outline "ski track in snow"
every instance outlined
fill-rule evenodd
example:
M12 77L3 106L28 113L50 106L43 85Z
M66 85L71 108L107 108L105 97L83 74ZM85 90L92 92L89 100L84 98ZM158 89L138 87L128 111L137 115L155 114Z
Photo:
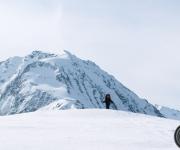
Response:
M180 123L179 121L172 120L149 116L140 114L136 114L128 112L108 110L91 109L81 110L71 109L73 110L47 111L39 111L31 113L13 115L11 116L4 116L0 117L0 150L10 150L14 149L19 150L178 150L179 148L175 145L173 137L175 130Z

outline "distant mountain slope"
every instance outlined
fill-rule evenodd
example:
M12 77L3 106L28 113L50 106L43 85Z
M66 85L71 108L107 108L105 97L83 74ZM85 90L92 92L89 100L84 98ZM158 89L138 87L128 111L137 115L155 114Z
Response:
M156 107L155 107L146 100L140 98L134 93L127 88L118 81L111 75L101 69L94 63L90 61L85 61L78 58L67 51L62 55L58 55L46 53L39 51L33 51L31 54L23 58L19 57L15 57L11 58L6 61L0 63L0 110L0 115L13 114L18 113L35 111L50 104L54 108L62 109L66 109L74 107L79 108L104 108L104 104L102 102L106 93L110 93L115 104L117 109L131 112L140 113L157 116L163 116Z
M167 107L156 105L155 104L156 107L161 113L162 114L167 118L175 119L176 120L180 120L180 111L178 110L172 109Z

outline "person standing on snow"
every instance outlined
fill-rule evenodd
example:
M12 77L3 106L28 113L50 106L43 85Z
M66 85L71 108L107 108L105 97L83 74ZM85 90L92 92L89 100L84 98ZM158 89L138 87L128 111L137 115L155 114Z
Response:
M106 109L109 109L111 103L113 103L113 100L112 102L110 94L106 94L105 98L106 99L102 102L106 104Z

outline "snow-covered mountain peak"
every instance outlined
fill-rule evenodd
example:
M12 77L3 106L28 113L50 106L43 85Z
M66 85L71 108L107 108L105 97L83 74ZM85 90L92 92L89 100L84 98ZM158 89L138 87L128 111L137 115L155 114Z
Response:
M103 101L106 94L110 93L114 102L115 103L111 105L112 109L116 109L121 110L147 114L157 116L164 116L159 112L160 111L147 101L138 97L137 95L123 85L111 75L110 75L99 67L94 62L83 60L74 55L67 51L64 51L64 54L60 55L51 54L39 51L34 51L29 55L25 56L22 60L17 63L13 68L6 71L9 74L7 79L5 74L2 82L0 88L0 115L18 113L34 111L46 106L51 105L51 108L64 109L75 107L80 108L105 108ZM0 66L3 71L3 67L1 64Z
M46 58L54 57L58 56L57 55L49 53L44 52L37 50L33 51L33 52L24 58L29 59L31 59L38 60Z
M75 55L70 52L71 51L66 50L62 51L65 52L63 54L59 56L59 58L63 58L68 60L72 63L80 63L83 61Z
M78 58L76 56L67 50L64 50L64 53L71 58Z

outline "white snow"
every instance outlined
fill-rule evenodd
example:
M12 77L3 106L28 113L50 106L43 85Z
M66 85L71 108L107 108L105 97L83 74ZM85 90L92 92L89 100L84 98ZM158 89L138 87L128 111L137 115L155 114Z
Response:
M127 112L109 110L97 109L90 109L82 110L70 109L72 110L50 111L40 111L32 113L21 114L9 116L4 116L0 117L0 150L10 150L14 149L19 150L178 150L179 148L175 145L173 137L174 131L180 122L173 120L171 120L155 117Z

